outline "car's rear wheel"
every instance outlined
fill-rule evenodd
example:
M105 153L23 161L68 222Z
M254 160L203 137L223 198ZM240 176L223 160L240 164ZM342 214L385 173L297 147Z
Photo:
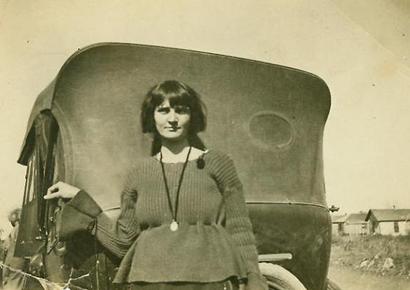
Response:
M327 279L327 288L325 289L330 290L342 290L335 282L329 279Z
M270 290L306 290L303 284L299 281L297 277L290 272L284 268L278 265L267 263L259 263L259 265L261 272L267 280L268 284Z

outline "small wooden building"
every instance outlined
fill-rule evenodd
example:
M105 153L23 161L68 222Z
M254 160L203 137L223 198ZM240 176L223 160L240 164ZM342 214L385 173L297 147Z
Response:
M346 219L344 229L345 227L345 233L349 235L367 235L369 232L368 226L368 222L366 220L367 213L361 212L359 213L353 213L348 215Z
M410 209L370 209L366 217L366 221L369 222L369 227L370 233L374 234L389 235L410 235Z
M332 234L341 236L345 234L345 223L347 216L347 214L343 214L345 215L331 215L332 223Z

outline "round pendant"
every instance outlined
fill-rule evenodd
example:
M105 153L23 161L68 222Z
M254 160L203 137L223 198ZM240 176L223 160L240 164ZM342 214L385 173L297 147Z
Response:
M178 229L178 224L174 219L170 225L170 230L173 231L177 231Z

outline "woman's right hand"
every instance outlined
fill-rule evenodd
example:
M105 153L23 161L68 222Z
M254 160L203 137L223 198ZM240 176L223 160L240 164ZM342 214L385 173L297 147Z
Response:
M48 188L47 193L44 197L44 199L50 199L61 198L70 199L74 197L80 190L80 189L76 187L66 183L60 181L53 185Z

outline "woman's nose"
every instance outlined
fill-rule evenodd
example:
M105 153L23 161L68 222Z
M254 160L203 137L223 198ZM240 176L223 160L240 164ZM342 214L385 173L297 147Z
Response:
M168 122L171 123L177 123L178 121L178 119L176 113L172 110L171 110L168 116Z

